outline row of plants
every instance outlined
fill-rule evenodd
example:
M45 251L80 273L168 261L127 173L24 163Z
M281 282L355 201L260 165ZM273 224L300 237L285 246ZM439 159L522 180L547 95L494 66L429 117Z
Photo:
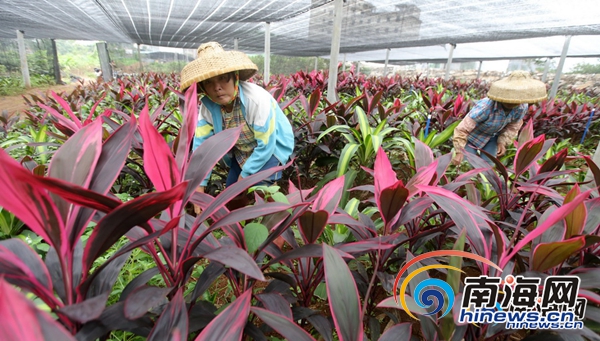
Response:
M176 75L146 74L142 77L80 87L71 93L27 98L31 105L25 121L3 119L1 186L7 190L0 200L6 222L34 232L27 238L10 238L0 241L0 310L9 320L1 338L81 340L114 339L136 336L147 340L470 340L535 339L544 333L505 329L503 325L463 325L455 315L420 315L416 323L392 299L395 275L403 265L418 255L434 250L465 250L497 263L504 272L466 260L457 265L471 275L575 275L581 278L580 294L588 299L585 326L579 333L556 332L565 339L598 340L600 311L598 307L600 200L586 189L581 164L590 169L596 182L600 184L600 169L589 157L584 144L579 154L558 134L537 131L539 122L553 112L570 117L566 130L581 112L588 116L594 102L562 104L557 100L530 107L530 117L511 151L492 168L478 156L469 158L471 166L452 167L449 141L454 127L486 89L483 83L438 82L428 79L354 79L352 74L343 74L349 85L339 85L340 102L329 103L323 94L326 76L301 73L266 84L294 125L297 141L295 158L289 164L248 177L226 189L216 185L206 194L193 191L215 166L213 184L221 183L217 163L238 138L239 130L228 130L216 135L192 153L189 147L198 115L198 99L194 85L184 94L178 92ZM282 169L287 179L277 187L254 189L254 203L230 212L226 205L253 184ZM412 312L426 312L415 304L417 281L408 284L407 298ZM429 275L441 276L462 290L459 275L451 271ZM144 258L144 269L132 276L127 270L136 259ZM446 258L418 262L410 268L447 263ZM31 237L39 237L48 248L32 248ZM197 217L188 209L191 202L203 208ZM311 87L299 87L299 78ZM19 132L26 140L15 140Z

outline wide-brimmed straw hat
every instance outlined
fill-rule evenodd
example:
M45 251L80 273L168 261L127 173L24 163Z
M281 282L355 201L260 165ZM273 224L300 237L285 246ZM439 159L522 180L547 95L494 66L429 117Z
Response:
M527 103L533 103L541 101L547 98L546 86L543 82L533 79L528 71L513 71L508 77L492 83L486 97L499 102L516 104Z
M225 51L219 43L215 42L209 42L200 45L197 51L197 58L185 66L181 73L181 82L180 89L183 91L193 84L220 75L235 71L239 71L239 76L240 80L246 80L252 77L258 68L249 58L245 53L238 51Z

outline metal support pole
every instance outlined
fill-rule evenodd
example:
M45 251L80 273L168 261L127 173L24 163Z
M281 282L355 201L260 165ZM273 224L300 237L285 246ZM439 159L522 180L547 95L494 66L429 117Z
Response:
M450 67L452 62L453 54L454 48L455 50L456 44L451 43L450 46L448 59L445 72L444 80L448 80L450 71Z
M138 42L137 47L137 56L139 63L139 67L140 73L143 72L144 72L142 59L141 56L140 49L140 45Z
M238 38L234 38L234 50L237 50L235 51L239 50L239 40Z
M62 81L60 70L60 65L59 63L57 49L55 39L51 39L51 43L53 62L54 76L56 84L64 84Z
M332 39L330 56L329 75L328 82L327 99L332 103L337 101L336 87L337 83L337 76L338 58L340 46L341 34L342 18L343 0L335 0L334 7L334 18L332 31Z
M319 70L318 69L318 57L315 57L314 70L315 71Z
M560 61L556 71L549 98L551 99L555 98L557 92L560 79L566 56L568 52L571 36L569 35L570 36L566 36L562 52Z
M263 76L265 85L266 84L268 84L270 79L270 23L268 22L266 23L265 24L265 42L264 63L264 76Z
M482 61L479 61L479 63L477 75L476 79L479 79L480 77L482 66Z
M360 68L361 64L360 61L357 61L356 74L356 75L360 75Z
M544 82L544 84L547 80L547 76L549 68L552 58L547 58L544 69L544 72L542 78L542 82Z
M24 38L24 31L17 30L17 38L20 58L21 70L22 75L24 84L26 88L30 88L31 84L28 66L25 47Z
M390 50L392 49L388 48L386 51L386 55L383 74L384 77L387 76L387 71L389 59Z

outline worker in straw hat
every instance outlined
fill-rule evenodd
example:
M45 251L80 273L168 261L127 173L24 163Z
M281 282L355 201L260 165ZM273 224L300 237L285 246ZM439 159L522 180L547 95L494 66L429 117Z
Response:
M492 83L486 97L478 101L472 109L454 130L453 141L455 152L452 163L456 165L462 163L464 151L477 155L477 150L483 150L497 157L503 156L508 146L516 137L523 123L523 118L528 109L528 103L533 103L541 101L547 98L546 87L543 82L533 79L527 71L514 71L508 77ZM481 157L493 166L492 161L482 153Z
M181 73L181 90L185 91L191 84L198 83L198 93L203 94L193 145L194 150L209 137L225 129L243 127L238 140L225 159L230 169L226 183L227 187L242 178L287 162L294 149L294 136L291 124L270 93L258 85L247 82L259 68L241 51L225 51L216 41L199 45L197 58L185 66ZM270 177L263 185L272 183L281 177L281 171ZM202 182L198 191L203 192L209 178Z

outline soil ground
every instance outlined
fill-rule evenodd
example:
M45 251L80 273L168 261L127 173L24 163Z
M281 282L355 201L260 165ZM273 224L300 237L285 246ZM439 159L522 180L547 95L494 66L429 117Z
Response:
M31 88L27 90L23 93L18 95L6 96L0 96L0 112L6 111L10 114L16 112L21 112L27 109L28 107L23 97L29 94L42 95L49 93L49 91L60 92L67 92L75 89L78 83L70 83L62 85L55 85L47 86L36 88Z

